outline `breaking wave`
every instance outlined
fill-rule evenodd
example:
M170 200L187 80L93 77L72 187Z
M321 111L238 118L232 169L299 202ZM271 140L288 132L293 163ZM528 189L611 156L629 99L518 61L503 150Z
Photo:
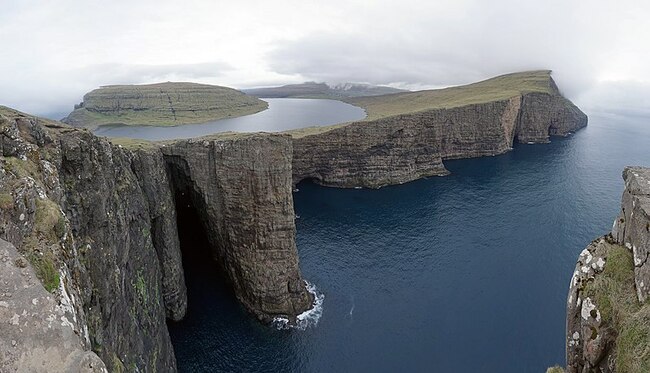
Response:
M306 290L313 295L314 299L312 308L302 313L297 316L295 325L292 325L286 317L277 317L273 319L272 324L275 327L279 330L293 329L306 330L308 327L317 326L319 320L323 311L324 294L319 292L315 285L305 281Z

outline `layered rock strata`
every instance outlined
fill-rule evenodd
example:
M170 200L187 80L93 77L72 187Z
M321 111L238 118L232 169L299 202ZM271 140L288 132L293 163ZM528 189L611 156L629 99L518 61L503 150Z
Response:
M233 135L217 140L200 139L177 142L162 148L176 192L188 193L197 209L212 248L212 254L233 286L237 298L261 320L268 322L277 316L292 319L310 307L312 300L300 275L296 245L293 200L291 194L291 164L292 150L290 137L283 135Z
M348 124L312 134L298 131L294 138L293 184L305 179L312 179L323 185L339 187L361 187L376 188L387 185L403 183L427 176L448 174L442 162L449 159L478 157L502 154L512 149L514 141L529 143L549 142L549 135L565 136L587 125L587 116L561 95L549 75L550 93L540 92L528 93L498 100L449 108L430 109Z

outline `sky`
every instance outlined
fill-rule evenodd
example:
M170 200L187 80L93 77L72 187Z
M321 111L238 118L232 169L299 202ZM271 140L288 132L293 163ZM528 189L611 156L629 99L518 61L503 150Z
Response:
M119 0L0 0L0 104L38 115L62 117L82 100L83 94L102 85L150 83L164 81L189 81L243 88L315 81L332 83L355 82L386 85L411 89L435 88L468 83L508 72L536 69L550 69L563 94L587 111L631 112L650 116L650 3L642 0L575 0L428 0L299 1Z

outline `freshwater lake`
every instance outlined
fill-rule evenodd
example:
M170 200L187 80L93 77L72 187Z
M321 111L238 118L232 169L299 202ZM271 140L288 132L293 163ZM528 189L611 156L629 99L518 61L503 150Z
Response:
M203 136L219 132L233 131L238 132L277 132L313 126L322 126L363 119L367 115L363 109L336 100L316 99L263 99L269 103L268 109L255 114L232 118L223 119L206 123L164 127L144 126L103 125L93 132L98 136L134 138L154 141L161 140L182 139Z
M547 367L564 363L565 304L569 281L578 255L590 241L608 232L619 209L623 183L620 175L625 165L650 165L650 124L647 118L591 115L588 127L567 138L552 138L551 144L515 145L514 150L501 156L444 162L452 174L374 190L334 189L303 182L294 197L297 220L297 242L302 272L325 296L322 316L317 325L305 330L279 330L260 324L237 303L231 290L222 283L208 258L184 258L189 300L186 320L168 324L180 372L244 371L249 372L544 372ZM244 131L269 131L361 119L363 111L335 101L270 99L270 110L252 116L226 120L241 123L266 113L269 121L264 128L239 128ZM109 134L154 139L208 134L198 126L190 132L178 132L190 127L148 128L146 134L130 127ZM275 108L287 109L291 116L270 111ZM317 123L321 118L329 118L333 122Z

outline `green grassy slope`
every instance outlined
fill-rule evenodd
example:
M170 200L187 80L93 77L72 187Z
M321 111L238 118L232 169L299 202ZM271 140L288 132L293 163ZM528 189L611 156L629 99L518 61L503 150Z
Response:
M381 96L350 98L344 101L365 109L368 115L366 120L370 120L433 109L450 108L501 100L506 99L526 93L534 92L553 93L556 88L550 77L551 71L547 70L514 73L500 76L472 84L442 89L402 93Z
M101 125L112 124L169 126L203 122L251 114L264 110L268 107L266 102L233 89L225 87L192 83L170 82L146 85L119 85L102 87L86 94L81 107L74 110L64 121L73 125L93 128Z

